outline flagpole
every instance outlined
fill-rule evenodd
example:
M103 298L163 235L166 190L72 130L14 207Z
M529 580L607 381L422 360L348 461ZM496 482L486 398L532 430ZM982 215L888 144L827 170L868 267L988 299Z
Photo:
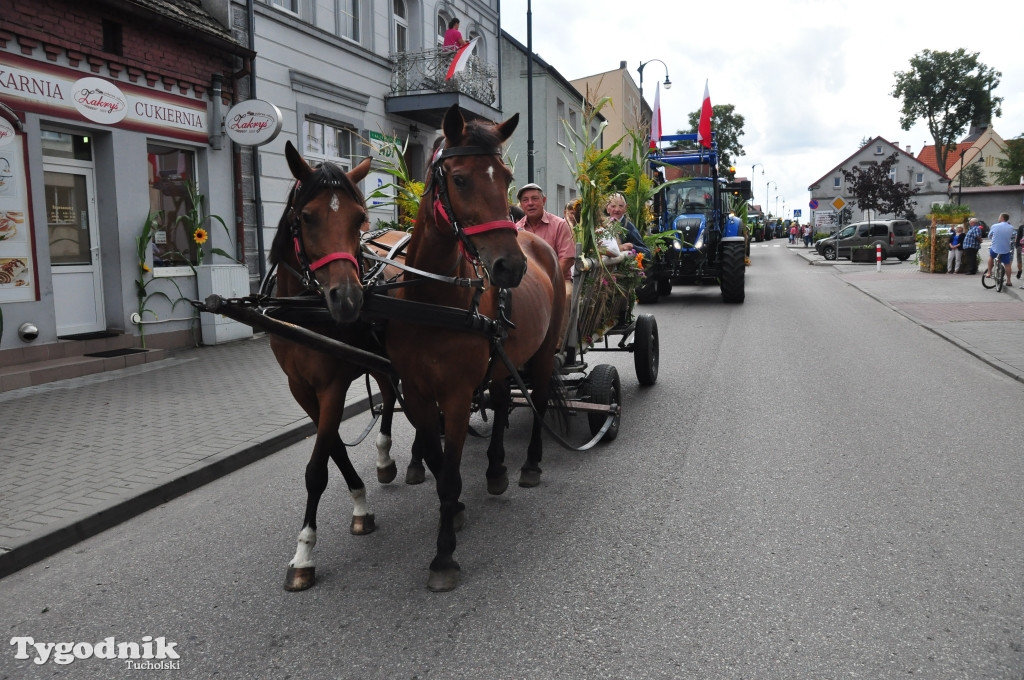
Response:
M534 131L533 108L533 59L532 36L532 13L531 0L527 0L527 136L527 157L528 163L527 168L528 174L527 178L529 183L534 183Z

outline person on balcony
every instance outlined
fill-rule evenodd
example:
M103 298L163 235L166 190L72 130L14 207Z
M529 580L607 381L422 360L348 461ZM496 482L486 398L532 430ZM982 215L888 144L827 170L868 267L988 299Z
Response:
M463 37L459 29L460 19L453 17L448 24L448 28L444 36L443 47L452 52L469 43Z

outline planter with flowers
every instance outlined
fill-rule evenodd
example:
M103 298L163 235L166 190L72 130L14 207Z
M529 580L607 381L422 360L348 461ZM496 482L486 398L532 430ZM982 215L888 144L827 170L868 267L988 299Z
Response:
M918 263L921 271L933 273L946 273L950 238L948 233L937 234L937 226L942 225L948 225L952 227L963 222L972 214L970 207L951 203L934 205L927 215L931 222L927 232L916 235Z

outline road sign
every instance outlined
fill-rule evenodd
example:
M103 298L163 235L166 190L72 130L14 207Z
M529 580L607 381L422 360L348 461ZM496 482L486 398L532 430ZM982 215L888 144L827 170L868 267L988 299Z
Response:
M819 203L816 199L812 199L809 203L809 207L811 210L815 210L819 207Z
M846 204L846 203L841 197L837 197L830 203L836 211L841 211Z
M797 218L802 216L802 209L794 209L793 212L793 217Z

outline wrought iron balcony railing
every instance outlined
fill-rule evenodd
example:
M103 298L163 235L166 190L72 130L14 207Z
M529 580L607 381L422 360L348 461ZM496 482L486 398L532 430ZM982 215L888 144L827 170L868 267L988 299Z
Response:
M426 92L459 92L472 97L485 104L493 104L497 99L495 83L498 72L495 67L480 60L475 54L471 56L466 68L450 80L446 80L446 75L453 56L453 51L441 48L413 52L402 52L389 55L394 63L391 79L390 92L392 96L419 94Z

